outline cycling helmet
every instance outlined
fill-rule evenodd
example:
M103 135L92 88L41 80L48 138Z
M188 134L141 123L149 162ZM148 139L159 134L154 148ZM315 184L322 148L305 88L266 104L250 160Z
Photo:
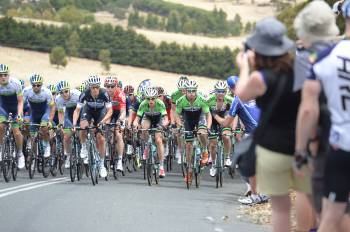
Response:
M186 90L193 89L197 89L198 87L198 85L196 81L192 80L188 80L185 85Z
M30 76L30 82L32 85L36 83L42 84L43 82L43 77L41 75L37 74L32 74L34 75Z
M25 84L24 80L20 79L19 81L20 81L22 89L24 89L25 85Z
M0 74L8 74L9 73L9 69L7 65L3 64L0 64Z
M144 93L146 98L154 98L158 96L158 92L156 88L150 87L148 88L146 88Z
M124 87L124 93L127 95L134 93L134 87L130 85L128 85Z
M177 84L178 89L185 89L185 85L188 80L189 79L185 76L181 76Z
M88 80L88 84L89 86L96 85L100 86L101 84L100 76L99 78L97 75L93 75L89 77Z
M104 86L111 85L117 85L118 81L116 77L112 76L109 76L105 79Z
M227 84L231 89L235 87L236 83L237 83L239 78L237 77L239 76L231 76L227 78Z
M151 82L150 79L145 79L147 80L142 81L138 87L137 92L139 93L137 94L143 95L146 88L150 87L151 86Z
M342 5L342 14L344 18L350 18L350 0L345 0Z
M159 86L155 88L157 88L157 91L159 96L164 95L165 92L163 87Z
M81 92L85 92L86 88L86 86L84 83L82 84L81 85L77 87L77 91L78 90Z
M64 81L60 81L57 85L57 91L60 92L64 90L70 89L70 86L68 82L63 80Z
M214 85L215 90L226 90L227 89L227 85L225 81L218 81L215 85L215 87Z
M57 90L56 85L50 84L46 87L51 91L52 94L56 94L57 92Z

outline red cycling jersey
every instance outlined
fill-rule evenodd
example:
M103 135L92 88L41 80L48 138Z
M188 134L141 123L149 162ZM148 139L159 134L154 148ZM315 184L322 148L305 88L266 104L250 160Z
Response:
M124 108L125 110L126 106L126 98L124 92L121 90L117 89L114 94L112 101L113 110L115 111L119 111Z

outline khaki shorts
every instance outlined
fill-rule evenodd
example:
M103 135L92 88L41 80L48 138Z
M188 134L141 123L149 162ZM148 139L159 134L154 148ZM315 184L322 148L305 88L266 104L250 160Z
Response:
M302 192L310 194L311 192L311 180L309 171L305 171L305 177L295 177L292 166L293 156L288 155L271 151L267 149L257 145L256 150L257 157L256 168L257 183L258 191L264 194L271 196L276 196L285 195L289 193L291 189ZM307 168L305 165L304 167L306 170Z

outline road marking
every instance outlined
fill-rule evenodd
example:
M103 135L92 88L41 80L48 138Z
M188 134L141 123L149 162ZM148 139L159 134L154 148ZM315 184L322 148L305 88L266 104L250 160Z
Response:
M47 180L45 181L39 181L27 184L20 185L8 188L2 189L1 188L0 193L5 192L12 190L13 190L29 186L40 184L49 182L51 180ZM60 179L62 179L61 177Z
M17 186L14 187L1 190L1 192L5 192L6 193L4 193L0 194L0 198L1 198L14 194L25 191L27 191L38 188L43 187L50 185L56 184L69 181L69 178L65 177L67 178L59 178L46 181L42 181L34 183ZM4 191L8 191L6 192Z

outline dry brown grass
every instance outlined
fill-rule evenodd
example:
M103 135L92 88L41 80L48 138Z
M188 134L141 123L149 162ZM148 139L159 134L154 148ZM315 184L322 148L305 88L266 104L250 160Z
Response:
M58 69L54 66L50 65L49 60L49 54L5 47L0 47L0 62L9 65L11 71L11 75L22 79L27 80L29 75L35 73L43 74L46 84L52 83L56 83L60 80L67 80L74 86L78 85L90 75L93 74L103 74L100 62L86 59L76 58L69 60L67 67ZM169 93L175 90L177 81L180 74L171 73L128 66L112 64L111 67L111 72L117 75L119 79L123 81L124 85L129 84L136 86L143 80L148 78L151 79L154 84L164 87ZM201 90L205 92L212 90L214 85L217 80L205 77L193 76L189 77L197 81Z

